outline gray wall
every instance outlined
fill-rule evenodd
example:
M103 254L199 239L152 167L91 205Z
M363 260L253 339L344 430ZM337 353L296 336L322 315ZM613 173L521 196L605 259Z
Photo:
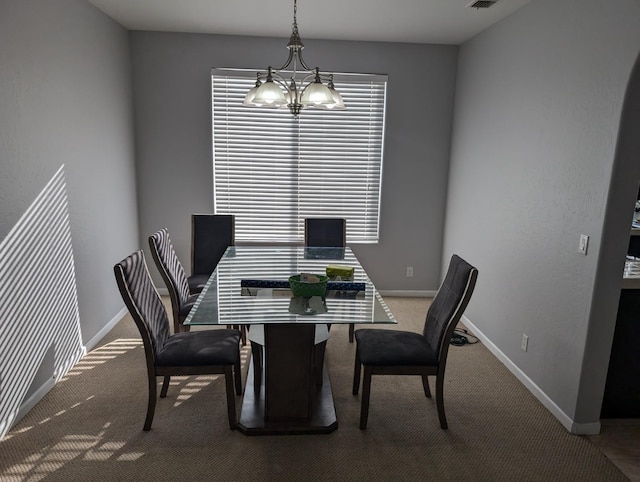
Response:
M457 46L324 41L305 39L305 60L325 71L383 73L389 74L380 242L376 245L355 245L354 250L378 287L384 290L436 290L440 281L440 265L457 54ZM149 234L163 227L167 227L179 257L189 272L190 266L190 214L194 212L213 212L210 71L211 67L264 68L269 64L279 64L286 59L286 39L147 32L131 32L132 41L140 222L140 236L144 243ZM414 278L406 278L406 266L414 266ZM159 287L163 286L156 269L151 271Z
M479 282L466 316L522 374L541 390L547 399L578 425L598 423L634 200L640 177L640 151L630 160L628 150L621 153L628 171L613 177L617 137L625 90L640 47L640 3L632 0L617 0L604 3L593 0L537 0L460 47L443 262L455 251L479 267ZM588 256L577 253L579 234L591 236ZM522 333L529 335L529 351L520 350Z
M132 98L129 35L125 29L83 0L0 0L0 240L4 238L62 164L65 165L82 337L85 343L93 339L123 307L113 276L113 265L138 246L138 233L136 204Z

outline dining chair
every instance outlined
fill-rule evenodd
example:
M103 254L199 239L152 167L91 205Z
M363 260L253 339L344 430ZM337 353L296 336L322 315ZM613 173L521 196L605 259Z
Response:
M342 218L305 218L305 246L312 247L346 247L346 219Z
M331 247L342 248L346 247L346 219L342 218L305 218L305 247ZM351 322L348 327L348 334L349 342L353 344L355 325Z
M398 330L372 329L360 329L355 331L356 347L353 387L353 394L357 396L360 383L361 366L364 366L363 385L361 400L360 428L365 429L367 424L372 375L421 375L425 397L431 398L428 380L428 376L436 376L436 403L441 429L447 428L443 397L444 379L449 343L456 325L467 307L475 286L478 274L478 270L457 255L452 255L445 278L429 308L422 334Z
M187 277L190 293L195 294L201 293L227 248L235 244L235 215L192 214L191 249L191 276ZM242 345L246 345L247 330L246 325L234 325L227 327L240 329L242 333Z
M148 239L151 252L155 264L161 275L170 295L174 326L174 333L178 333L182 331L189 331L189 327L182 325L197 299L199 294L190 292L188 281L182 265L177 256L170 239L167 229L163 228L152 235Z
M242 391L241 381L239 344L241 335L239 330L221 329L178 333L171 335L168 316L160 297L152 283L142 250L138 250L114 266L114 272L119 290L127 308L134 320L141 336L145 352L149 394L146 417L143 430L150 431L155 411L157 396L157 377L163 377L163 383L159 398L166 398L171 376L215 374L224 374L225 380L228 418L231 429L235 429L237 424L234 390L235 383L235 394L240 395Z
M217 265L228 246L233 246L235 242L235 215L203 214L192 214L191 245L191 275L187 278L191 294L201 292Z

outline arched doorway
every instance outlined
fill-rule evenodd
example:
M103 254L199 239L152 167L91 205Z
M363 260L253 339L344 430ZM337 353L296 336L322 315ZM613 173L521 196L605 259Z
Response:
M584 358L574 421L579 424L589 425L598 423L605 387L618 306L621 290L625 256L629 245L630 227L634 204L637 197L640 183L640 55L636 60L627 86L621 114L613 167L606 208L604 225L598 257L598 266L592 299Z

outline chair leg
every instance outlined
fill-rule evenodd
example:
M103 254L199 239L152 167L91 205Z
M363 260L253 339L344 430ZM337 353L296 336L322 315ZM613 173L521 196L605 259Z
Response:
M237 395L241 395L242 393L241 367L240 358L239 358L234 366L235 388L235 392Z
M422 375L422 382L425 395L427 398L431 398L431 394L428 381L428 375L424 374L426 375Z
M437 408L440 424L442 429L447 429L448 427L446 419L444 406L443 395L444 376L440 374L436 376L436 402Z
M353 395L357 395L359 390L360 379L361 373L361 364L358 352L356 348L356 352L354 370L353 389L352 391Z
M157 383L155 373L148 373L149 396L148 401L147 412L145 421L143 429L145 431L150 431L151 427L154 416L156 403L157 393Z
M352 322L350 325L349 323L349 342L352 343L354 342L354 338L355 326Z
M365 366L364 369L363 385L363 389L361 399L361 408L360 425L360 429L366 429L367 421L368 419L369 405L371 384L372 370L371 366Z
M234 392L233 367L232 365L226 365L224 368L225 381L226 389L227 400L228 416L230 428L232 430L236 429L237 425L236 410L236 404Z
M254 393L259 394L261 385L261 381L263 368L262 367L263 355L262 346L255 342L251 341L251 348L253 364L254 372Z
M160 398L164 398L166 397L170 382L170 377L169 375L165 375L163 381L162 390L161 388Z

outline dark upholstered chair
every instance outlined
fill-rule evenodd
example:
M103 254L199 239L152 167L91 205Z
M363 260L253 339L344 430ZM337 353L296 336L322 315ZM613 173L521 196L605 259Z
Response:
M148 378L149 396L144 431L150 430L155 412L158 376L164 377L160 398L166 397L171 376L214 374L224 374L226 387L228 417L230 428L235 429L237 425L234 390L234 371L235 373L235 393L240 395L242 390L241 382L239 342L241 334L238 330L221 329L180 333L170 335L170 325L166 311L149 275L143 252L139 250L114 266L116 281L123 299L140 332L145 351Z
M457 255L453 255L445 278L428 311L422 334L398 330L370 329L355 330L356 352L353 386L353 394L357 396L360 382L361 366L364 366L363 387L361 406L360 428L365 430L367 423L372 375L421 375L425 396L431 398L428 380L429 375L436 377L436 402L440 424L443 429L447 428L443 399L444 376L449 345L455 327L467 306L473 292L479 271Z
M164 228L149 237L149 244L152 256L157 267L169 292L172 308L174 327L174 333L178 333L182 331L188 331L190 327L182 325L197 299L198 295L190 292L186 275L173 247L166 228Z
M235 242L235 217L231 215L197 214L192 214L191 251L191 275L187 279L191 294L200 294L228 246L233 246ZM242 345L246 344L246 325L236 325L228 327L241 329L242 335Z
M346 220L342 218L305 218L305 246L312 247L346 247Z
M191 274L188 278L190 293L197 293L201 292L228 246L235 245L235 217L231 215L197 214L192 214L191 246Z

